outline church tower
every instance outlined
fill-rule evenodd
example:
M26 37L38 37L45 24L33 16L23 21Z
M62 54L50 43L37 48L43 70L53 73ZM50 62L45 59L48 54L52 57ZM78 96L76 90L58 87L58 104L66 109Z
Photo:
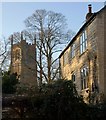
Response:
M13 44L13 36L11 40L12 41L11 50L11 73L17 73L20 83L27 84L31 86L36 86L37 84L37 72L36 57L36 50L35 43L33 44L29 44L25 41L27 40L23 40L23 37L21 33L21 41L15 44Z

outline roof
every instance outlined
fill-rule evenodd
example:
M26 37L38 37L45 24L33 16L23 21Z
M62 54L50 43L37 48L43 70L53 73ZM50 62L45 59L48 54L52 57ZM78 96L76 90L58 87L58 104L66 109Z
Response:
M104 6L101 10L95 13L93 13L93 14L88 21L85 22L85 23L80 29L74 37L66 47L61 53L59 56L60 59L61 57L64 53L70 46L71 44L72 46L72 44L76 39L79 34L83 31L86 26L92 22L93 19L94 21L95 16L105 9L106 9L106 6Z

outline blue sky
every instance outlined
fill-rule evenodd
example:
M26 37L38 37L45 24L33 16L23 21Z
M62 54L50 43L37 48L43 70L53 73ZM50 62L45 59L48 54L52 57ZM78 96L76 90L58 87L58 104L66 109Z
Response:
M10 36L11 34L15 32L21 31L26 28L25 27L24 21L27 17L32 15L35 10L40 9L46 9L47 11L50 10L58 13L62 13L66 18L67 19L68 29L70 29L76 32L77 32L82 25L84 23L86 14L88 11L88 4L92 4L92 8L93 12L96 12L101 9L104 5L104 3L102 2L74 2L58 2L54 3L44 2L45 3L41 2L40 3L36 2L5 2L3 3L2 4L2 32L0 30L0 33L2 33L0 36L2 35L6 37L6 38Z

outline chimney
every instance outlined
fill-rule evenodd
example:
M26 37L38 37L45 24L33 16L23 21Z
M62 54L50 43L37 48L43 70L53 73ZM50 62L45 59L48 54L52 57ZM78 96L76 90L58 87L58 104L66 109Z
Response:
M92 7L90 3L88 6L88 9L89 13L92 13Z
M92 7L90 3L88 6L88 12L86 16L86 21L88 21L91 17L93 15L92 11Z

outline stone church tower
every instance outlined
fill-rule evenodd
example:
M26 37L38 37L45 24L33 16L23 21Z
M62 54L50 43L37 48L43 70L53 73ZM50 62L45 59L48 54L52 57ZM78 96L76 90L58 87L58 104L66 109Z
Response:
M36 53L35 44L28 44L25 39L24 41L22 36L21 34L21 41L15 44L12 44L11 47L11 69L10 67L11 73L17 73L18 75L18 76L20 83L27 84L25 85L36 86L37 84L37 72L36 57ZM13 39L12 40L13 42Z

